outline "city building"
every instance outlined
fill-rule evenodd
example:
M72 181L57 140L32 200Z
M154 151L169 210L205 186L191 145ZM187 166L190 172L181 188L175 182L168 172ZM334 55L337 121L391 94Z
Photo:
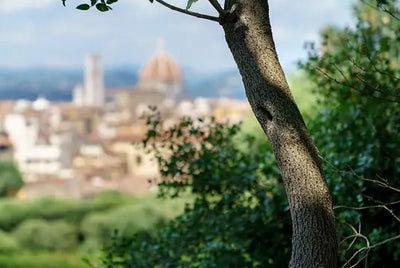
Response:
M13 147L13 145L10 139L8 134L4 131L0 131L0 158L1 160L5 160L12 161L13 159L14 152Z
M160 42L155 52L140 70L137 84L120 88L105 89L100 56L91 54L86 59L83 85L77 85L73 90L73 102L50 102L41 96L35 101L19 100L15 102L0 102L0 157L14 160L23 175L26 184L20 196L31 198L40 196L69 197L81 198L106 190L116 190L136 194L147 191L152 187L148 180L159 181L160 177L158 166L153 153L143 147L142 140L147 133L145 116L154 112L154 106L160 114L164 128L172 127L184 117L201 118L213 116L217 122L239 122L248 115L249 109L247 102L229 99L185 98L182 69Z
M73 103L80 106L99 107L103 107L105 103L105 94L104 79L103 72L101 64L101 59L99 55L89 54L86 58L85 66L84 81L84 85L78 85L74 88L73 93Z
M155 52L148 62L144 64L139 73L139 77L137 85L120 88L114 88L106 90L113 101L115 106L124 109L129 109L134 117L140 117L148 111L149 106L155 106L159 107L168 106L174 106L176 102L180 101L184 98L183 83L183 73L181 68L173 58L166 51L162 42L160 42Z
M14 153L14 159L20 170L24 175L25 180L36 180L38 175L60 174L71 167L72 160L76 149L76 138L73 131L69 129L56 129L51 123L51 116L53 111L47 101L40 100L40 102L29 103L24 101L23 103L16 102L14 110L5 116L4 123L4 129L13 143Z

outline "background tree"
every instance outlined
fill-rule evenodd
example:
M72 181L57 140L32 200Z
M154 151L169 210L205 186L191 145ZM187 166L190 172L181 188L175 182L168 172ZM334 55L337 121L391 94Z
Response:
M18 191L24 184L22 177L19 171L16 166L12 162L8 161L0 161L0 197L5 197L11 195L15 195Z
M397 18L400 13L395 7L399 7L399 0L385 1L385 6L376 6L375 1L365 1L358 2L355 8L356 27L347 29L327 28L323 31L322 50L310 48L308 61L300 65L314 82L321 112L310 120L311 129L324 161L324 170L335 202L340 225L339 232L341 243L341 260L349 266L364 260L367 267L394 267L400 260L400 246L394 240L399 239L400 227L399 213L400 197L400 106L400 22ZM385 241L390 243L384 243L379 247L375 246Z

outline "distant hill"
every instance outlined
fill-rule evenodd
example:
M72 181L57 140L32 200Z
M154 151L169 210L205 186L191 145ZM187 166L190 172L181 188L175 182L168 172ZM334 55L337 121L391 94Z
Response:
M40 96L45 97L50 100L66 101L71 100L73 87L78 84L82 84L83 80L83 70L78 68L74 69L29 68L27 69L14 69L0 68L0 99L28 99L33 100ZM184 69L185 85L185 91L188 96L193 97L228 97L241 99L245 98L245 96L240 76L236 70L223 71L216 73L203 73L188 69ZM136 84L139 68L138 66L128 65L107 68L104 70L106 87L109 88L122 87Z
M35 68L33 69L0 69L0 99L16 99L20 98L29 99L34 99L39 95L43 95L52 100L58 100L69 99L71 95L71 87L83 78L79 70L55 70L40 68Z
M70 100L72 96L72 91L75 86L83 83L83 69L60 69L40 68L18 69L8 69L2 68L0 71L0 99L35 99L39 96L43 96L51 100ZM126 66L105 70L105 81L107 87L115 87L133 84L136 82L136 75L138 68L134 66L130 68Z
M213 73L199 73L195 71L187 70L185 73L185 81L186 85L185 89L188 95L195 97L206 97L211 98L222 97L226 97L238 99L244 99L246 98L244 89L240 75L237 70L233 69L234 70L230 70Z

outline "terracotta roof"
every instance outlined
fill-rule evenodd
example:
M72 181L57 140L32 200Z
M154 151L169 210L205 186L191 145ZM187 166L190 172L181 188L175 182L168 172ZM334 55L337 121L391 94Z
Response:
M171 56L167 54L162 45L159 46L155 54L144 66L141 71L139 75L139 84L145 82L163 81L161 82L169 81L182 81L182 72L179 66Z
M56 107L62 108L67 107L67 108L71 107L76 106L73 102L61 101L52 101L52 105Z
M8 147L12 146L12 144L8 136L4 135L1 132L0 134L0 147Z
M144 135L122 135L114 137L113 138L109 140L109 141L113 143L116 142L140 142L144 139Z
M119 93L128 93L132 92L137 88L134 86L125 86L125 87L107 88L105 92L106 94L106 96L113 96Z
M86 144L91 144L102 145L103 141L98 135L93 133L94 134L87 135L83 137L82 138L83 142Z
M30 110L27 110L23 112L22 113L23 116L27 118L36 118L40 117L41 113L40 111L37 111L29 109Z
M15 103L15 101L9 101L5 100L7 101L0 101L0 116L4 116L9 113L11 112L14 107Z
M71 104L73 105L66 105L58 106L62 115L67 117L71 120L75 120L87 118L92 118L96 115L100 114L102 110L98 107L80 106L75 105Z

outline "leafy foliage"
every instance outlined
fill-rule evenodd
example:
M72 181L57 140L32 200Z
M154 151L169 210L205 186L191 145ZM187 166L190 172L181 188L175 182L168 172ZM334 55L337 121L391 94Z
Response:
M400 223L392 216L400 213L399 203L400 193L389 188L387 184L399 189L400 185L400 106L400 45L400 21L389 14L374 7L374 1L364 1L355 7L355 13L357 20L356 29L343 29L328 28L324 30L322 53L313 48L309 49L309 61L300 65L315 82L322 112L310 120L311 130L324 161L325 174L333 195L335 204L350 207L364 207L373 206L369 209L357 210L337 208L338 216L341 225L339 231L342 239L354 233L348 224L358 227L359 223L363 233L372 245L394 236L400 232ZM400 244L394 242L374 249L369 253L368 264L372 267L391 267L400 260ZM366 246L366 240L358 239L350 251L346 250L352 240L350 239L342 243L341 257L343 262L349 259L355 251ZM368 249L354 259L354 263L366 257ZM394 6L400 4L396 1L385 1L387 5ZM383 205L387 206L388 210L384 209Z
M159 223L169 218L174 217L179 213L183 211L183 200L179 199L173 200L176 202L159 202L155 203L156 198L152 195L148 197L142 197L139 202L126 204L105 212L101 212L91 213L85 216L80 226L81 232L85 239L83 247L89 250L92 249L98 249L104 245L109 244L111 234L116 230L118 230L119 235L128 237L138 232L146 230L151 230Z
M9 234L0 230L0 254L8 254L17 252L20 248L18 242Z
M119 0L90 0L90 3L88 4L81 4L76 7L77 9L82 10L88 10L92 7L95 7L98 11L105 12L113 9L112 8L111 5L118 1ZM66 6L66 0L61 0L63 5Z
M0 267L10 268L27 267L58 267L62 268L73 267L88 267L82 260L81 253L97 262L97 257L104 244L109 244L109 238L115 229L119 229L121 235L128 236L135 232L140 232L144 230L151 230L159 223L175 216L183 211L184 202L190 202L192 198L178 199L171 201L161 201L153 194L136 197L114 192L107 192L85 200L40 199L29 201L22 201L14 199L4 199L0 200L0 250Z
M199 0L188 0L187 3L186 9L190 9L193 3L197 2Z
M398 4L398 2L391 0L376 0L376 3L379 8L394 18L398 20L400 20L400 15L399 17L400 12L400 8Z
M281 186L277 181L279 174L270 149L265 143L251 154L241 148L254 148L254 137L247 135L240 140L235 139L240 129L239 125L220 124L212 120L195 120L185 119L172 128L166 130L155 116L148 121L149 130L145 144L154 152L159 163L162 179L158 184L161 197L174 198L189 191L196 197L193 205L187 205L185 212L176 219L158 228L154 233L142 232L130 238L119 236L114 237L114 242L107 252L105 264L114 267L117 263L123 267L254 267L267 263L272 267L287 266L290 250L290 225L287 205Z
M77 234L76 230L72 225L67 223L63 221L47 222L43 220L34 219L23 222L15 231L14 235L20 244L33 250L51 250L60 251L71 250L76 246L77 242Z
M90 3L86 4L81 4L76 7L77 9L82 10L88 10L92 7L95 7L98 11L105 12L111 10L113 10L112 9L111 5L119 1L117 0L90 0ZM197 2L199 0L187 0L187 2L186 9L190 9L193 3ZM65 5L66 7L66 0L61 0L64 7ZM151 3L153 3L155 1L153 0L147 0Z
M0 213L0 227L2 230L9 231L13 230L19 224L29 219L39 219L52 220L63 219L74 224L78 223L82 220L83 216L91 212L100 211L104 211L128 202L132 202L132 198L122 194L111 192L96 196L92 199L82 201L72 200L65 200L46 198L36 200L28 202L14 200L10 199L0 202L0 211L6 211L9 213Z
M184 202L190 202L192 198L178 199L171 201L161 201L153 194L135 197L115 192L107 192L85 200L64 200L47 198L29 201L22 201L14 199L4 199L0 200L0 228L0 267L88 267L83 265L80 254L85 254L95 258L104 245L110 245L109 238L115 229L119 230L120 235L129 236L133 233L152 229L161 222L171 218L182 212L184 207ZM33 258L32 254L39 255L29 262L29 258Z

